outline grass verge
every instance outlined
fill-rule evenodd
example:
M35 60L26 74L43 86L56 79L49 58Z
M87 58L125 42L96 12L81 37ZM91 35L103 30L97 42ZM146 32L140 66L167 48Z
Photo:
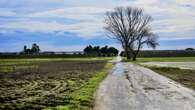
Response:
M193 88L191 89L195 90L195 70L183 69L171 67L159 67L151 66L147 66L147 67L156 72L169 78L175 80L175 81L180 83L186 86L186 87Z
M112 63L107 63L102 71L99 72L95 74L94 75L92 78L91 77L87 83L86 81L86 84L77 90L71 93L69 99L69 103L65 105L55 107L51 107L44 109L47 110L90 110L93 106L94 98L94 94L101 81L107 76L108 70L109 69L112 67Z

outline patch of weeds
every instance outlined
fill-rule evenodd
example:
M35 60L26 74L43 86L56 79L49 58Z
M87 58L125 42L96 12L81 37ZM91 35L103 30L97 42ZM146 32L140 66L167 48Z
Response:
M93 107L94 95L94 94L96 90L99 85L100 82L107 76L108 70L109 69L113 66L112 65L111 63L107 63L105 66L105 68L101 71L94 74L92 78L88 79L90 80L83 85L85 86L83 86L79 89L71 93L69 103L65 104L67 105L62 106L58 106L53 108L48 108L44 110L88 110Z
M9 66L1 66L0 68L0 72L6 73L13 72L14 68L15 67Z
M186 86L195 90L195 70L183 69L172 67L155 67L149 66L147 67L158 73L174 80L177 82L178 82Z
M144 57L146 58L142 57L143 58L138 57L137 60L137 62L190 62L195 61L195 57Z
M38 65L8 65L4 66L0 66L0 72L5 73L10 73L19 71L24 70L37 69L38 69Z

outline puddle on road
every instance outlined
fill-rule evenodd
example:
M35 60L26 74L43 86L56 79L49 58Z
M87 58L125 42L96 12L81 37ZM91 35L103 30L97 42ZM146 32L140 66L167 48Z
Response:
M123 64L120 62L116 63L116 64L113 70L112 74L118 76L123 76L125 74Z

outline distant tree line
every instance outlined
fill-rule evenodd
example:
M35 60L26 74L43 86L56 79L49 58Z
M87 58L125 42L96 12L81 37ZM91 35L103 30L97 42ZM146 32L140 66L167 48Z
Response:
M86 46L86 48L82 51L75 51L75 54L74 51L72 53L64 52L51 52L53 51L47 52L40 52L40 47L35 42L30 49L25 44L23 48L23 49L20 53L14 52L8 52L0 53L0 58L78 58L95 57L110 57L118 55L119 51L115 48L113 47L103 46L105 47L95 46L90 46L92 45Z
M27 48L27 46L25 45L22 52L21 53L21 54L25 54L30 55L39 54L40 50L39 46L35 43L31 45L33 46L31 48Z
M13 59L16 58L14 59L22 58L20 59L27 58L87 58L92 57L94 56L89 56L82 54L50 54L46 55L40 54L27 54L29 55L25 54L6 54L8 55L2 54L0 52L0 59L11 59L9 58Z
M95 46L93 47L89 45L84 50L85 52L81 54L55 54L55 52L46 53L45 55L44 51L42 54L41 52L37 53L38 51L39 50L40 52L40 49L33 49L32 48L38 47L34 45L31 49L26 48L28 47L26 46L24 46L24 49L20 54L16 52L11 52L13 53L6 52L0 53L0 59L3 58L80 58L95 57L100 56L98 57L109 56L117 55L118 54L118 50L111 47L105 46L101 48L99 46ZM195 49L193 48L187 48L184 50L142 50L138 55L138 57L195 57ZM123 50L120 54L121 56L125 56L126 55ZM112 50L116 51L114 52L115 54L111 53L114 51L110 52ZM35 51L35 53L30 51L34 50ZM26 54L23 53L25 52Z
M140 51L140 54L139 52L138 57L195 57L195 50L192 48L188 48L184 50L144 50ZM125 56L125 54L123 50L120 54L121 56Z
M95 46L88 45L90 46L86 46L83 51L84 51L85 56L86 55L99 56L117 56L119 52L116 48L112 47L104 46L105 47Z

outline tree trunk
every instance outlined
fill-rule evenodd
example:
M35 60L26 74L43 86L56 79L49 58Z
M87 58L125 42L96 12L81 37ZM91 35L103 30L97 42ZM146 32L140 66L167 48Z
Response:
M131 59L131 58L129 54L125 57L129 60Z
M137 54L136 56L136 54L134 55L133 56L132 60L135 61L136 61Z
M134 53L133 51L133 56L132 60L135 61L136 61L137 56L140 50L142 44L143 43L139 42L138 48Z
M131 58L129 51L129 49L127 48L125 48L125 52L127 60L130 60Z

